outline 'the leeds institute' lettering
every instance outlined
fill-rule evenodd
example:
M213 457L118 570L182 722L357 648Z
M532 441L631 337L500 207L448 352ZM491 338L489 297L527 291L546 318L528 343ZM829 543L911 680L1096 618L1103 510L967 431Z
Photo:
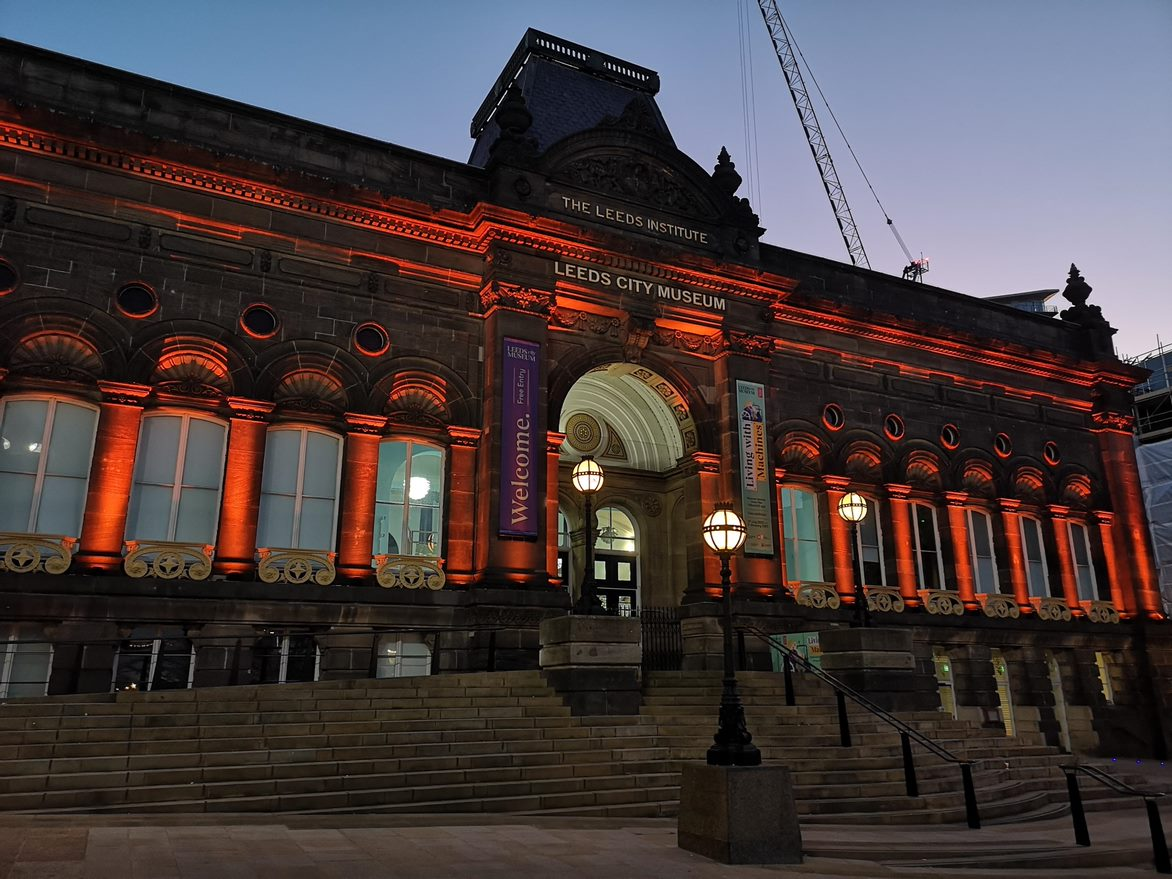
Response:
M650 216L638 214L619 208L566 196L560 196L563 209L609 223L645 230L649 232L684 241L705 245L709 245L709 236L707 232L681 225L663 221Z

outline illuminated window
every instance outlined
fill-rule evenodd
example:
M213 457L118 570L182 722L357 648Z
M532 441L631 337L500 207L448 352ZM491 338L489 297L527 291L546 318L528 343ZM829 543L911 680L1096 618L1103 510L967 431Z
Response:
M194 647L177 627L172 631L157 631L153 626L134 629L129 638L120 642L116 657L112 687L113 691L126 690L148 691L170 689L185 689L191 687L194 670Z
M1023 516L1020 521L1029 595L1033 597L1049 597L1048 570L1045 556L1041 521Z
M389 678L423 676L431 674L431 650L423 635L405 633L381 636L377 647L376 678Z
M812 492L798 489L782 488L782 527L788 579L792 581L811 582L823 582L823 575L818 516L817 496Z
M276 427L267 433L258 524L257 545L261 547L332 551L334 546L341 461L341 437L312 428Z
M203 544L214 544L218 521L227 429L223 422L203 416L187 414L161 414L144 416L138 448L126 530L127 540L149 541L156 540Z
M933 660L940 702L940 710L955 718L957 715L951 659L946 651L942 648L936 647L933 651Z
M997 649L992 649L991 655L996 687L999 699L999 713L1006 736L1015 736L1016 728L1010 683L1007 664L1002 652Z
M855 550L857 559L861 557L864 586L886 586L881 524L879 516L879 507L875 499L865 498L868 512L866 516L855 529L857 537Z
M0 640L0 698L27 697L42 697L46 695L52 667L53 650L52 645L42 640L13 633Z
M1080 523L1068 522L1068 530L1076 578L1079 600L1084 601L1098 600L1096 579L1091 557L1088 529Z
M636 536L634 524L626 512L614 507L604 507L597 512L598 534L595 545L596 550L632 553L636 552Z
M999 590L999 585L993 541L992 520L988 514L980 510L968 509L966 513L968 521L968 532L975 590L979 594L996 594Z
M915 502L911 504L914 526L915 553L917 568L918 588L929 590L940 590L945 588L936 512L935 508L925 503Z
M570 557L572 542L568 520L564 513L559 508L558 515L558 542L557 565L557 577L568 585L570 576Z
M375 555L440 556L442 542L442 513L444 454L442 449L413 441L387 440L380 445L377 480L373 551Z
M271 632L255 640L252 651L252 679L254 683L312 682L318 680L320 669L320 651L313 636L305 634L282 634Z
M97 410L92 407L50 398L8 397L0 405L0 531L77 537L80 533L97 420Z

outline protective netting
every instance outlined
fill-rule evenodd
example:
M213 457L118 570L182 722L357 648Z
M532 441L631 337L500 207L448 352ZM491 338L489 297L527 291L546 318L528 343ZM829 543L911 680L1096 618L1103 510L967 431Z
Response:
M1137 446L1137 455L1145 503L1149 519L1155 553L1161 591L1166 609L1172 606L1172 438L1159 442Z

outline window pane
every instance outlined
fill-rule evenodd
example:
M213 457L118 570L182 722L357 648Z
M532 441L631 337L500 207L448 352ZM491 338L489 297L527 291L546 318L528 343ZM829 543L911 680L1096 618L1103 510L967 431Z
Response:
M799 580L813 582L821 582L823 579L820 546L815 542L801 540L798 544L798 558Z
M262 494L258 522L257 546L265 548L292 548L292 522L295 499L286 495Z
M795 491L794 499L796 535L799 539L808 540L816 540L818 536L817 509L814 495L808 492Z
M58 402L55 407L52 432L46 472L55 475L78 477L84 479L88 477L91 451L97 415L95 411L84 407Z
M1087 552L1087 542L1086 531L1081 525L1077 525L1072 523L1070 527L1070 533L1075 562L1078 566L1085 566L1089 564L1089 560Z
M934 509L920 504L914 504L917 531L919 536L919 544L922 551L929 552L934 552L937 548L936 544L935 523Z
M37 533L78 537L80 533L82 518L84 510L86 482L84 477L46 476L43 482L36 527Z
M605 561L595 560L594 563L594 576L596 581L606 581L607 575Z
M341 440L337 437L311 431L307 435L303 494L319 498L336 498L338 478L338 457Z
M1035 520L1027 519L1022 520L1024 542L1027 559L1031 562L1041 561L1041 541L1038 524Z
M334 501L330 499L305 498L302 503L299 536L297 546L302 549L328 551L333 550L334 538L333 530L334 520Z
M623 582L629 582L632 580L633 570L631 562L619 561L616 566L616 579Z
M173 485L177 466L179 438L182 419L177 416L148 416L143 419L141 436L136 455L136 466L135 481L139 483L150 483L158 485Z
M377 482L377 499L382 502L395 502L401 504L405 496L406 464L407 444L400 442L384 442L380 445ZM398 534L398 527L394 532Z
M181 493L174 541L207 544L214 543L219 509L219 489L184 488Z
M23 533L29 531L29 518L35 484L35 476L21 473L10 473L0 472L0 510L0 531L7 531Z
M172 486L135 485L129 508L126 532L126 539L142 541L167 540L171 514Z
M8 400L4 405L3 420L0 424L0 472L36 474L40 463L48 402L40 400Z
M48 681L50 676L52 651L50 644L18 642L10 642L7 646L13 654L8 677L7 695L13 697L25 696L38 697L46 695ZM2 666L4 657L0 652L0 666Z
M397 555L406 553L401 547L403 513L403 504L378 503L376 507L373 534L373 553Z
M970 511L969 525L975 551L979 557L986 557L992 555L989 539L988 517L981 513L974 511Z
M294 495L296 488L302 434L300 430L276 429L269 431L266 438L266 445L262 479L262 493L278 493ZM289 544L279 544L284 547Z
M991 594L996 592L997 583L996 578L995 564L992 558L982 556L978 557L975 569L977 577L977 592L984 594Z
M191 418L189 425L183 477L183 485L220 490L223 467L224 443L226 431L224 425L201 419Z

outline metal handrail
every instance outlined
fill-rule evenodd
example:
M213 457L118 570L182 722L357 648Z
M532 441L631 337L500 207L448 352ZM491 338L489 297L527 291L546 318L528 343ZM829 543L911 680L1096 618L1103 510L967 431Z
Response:
M1141 797L1144 801L1152 840L1154 863L1157 873L1172 874L1172 865L1159 811L1157 801L1166 796L1165 792L1141 790L1113 776L1097 767L1077 763L1060 765L1066 777L1076 844L1089 847L1091 843L1077 777L1080 772L1120 794Z
M814 665L776 637L755 626L743 626L743 630L781 651L785 659L787 705L794 705L792 680L789 667L793 664L812 674L835 690L837 696L841 739L844 748L851 745L844 699L848 698L900 733L907 794L911 797L919 796L911 744L914 741L939 758L959 766L961 770L968 827L975 829L981 827L972 774L972 766L981 760L960 757L879 706L851 687Z

